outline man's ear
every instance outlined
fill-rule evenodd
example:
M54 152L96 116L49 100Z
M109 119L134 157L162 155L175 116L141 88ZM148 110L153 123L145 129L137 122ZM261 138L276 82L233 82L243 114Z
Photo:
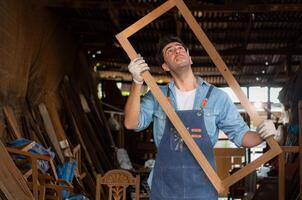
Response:
M162 66L163 70L166 71L170 71L170 70L167 64L165 63L163 63Z

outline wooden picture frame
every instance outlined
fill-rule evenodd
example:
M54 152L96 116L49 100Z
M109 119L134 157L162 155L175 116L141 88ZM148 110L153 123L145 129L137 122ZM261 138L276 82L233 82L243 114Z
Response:
M240 86L228 68L215 48L193 16L188 8L182 0L169 0L164 3L130 26L118 34L116 36L122 47L126 52L132 61L138 56L135 50L129 42L128 38L160 16L176 6L183 17L214 63L236 95L254 123L257 127L262 121L253 107L241 89ZM188 147L199 164L202 168L217 191L221 193L227 188L249 174L264 163L268 161L282 152L282 150L276 141L271 137L266 140L270 148L270 150L232 175L223 180L220 179L215 171L211 166L192 138L180 119L174 111L167 99L162 93L149 71L145 71L142 75L144 80L170 120L173 124Z

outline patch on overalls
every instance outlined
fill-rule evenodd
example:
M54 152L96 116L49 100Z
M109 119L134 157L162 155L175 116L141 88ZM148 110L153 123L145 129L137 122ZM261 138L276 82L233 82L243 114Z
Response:
M200 134L192 134L192 136L191 134L192 138L202 138L202 135Z
M193 133L201 133L202 130L199 128L192 128L191 131Z

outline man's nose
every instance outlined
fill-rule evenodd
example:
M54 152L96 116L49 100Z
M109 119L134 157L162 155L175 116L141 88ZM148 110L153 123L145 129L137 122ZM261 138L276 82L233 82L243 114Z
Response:
M177 48L174 50L176 54L179 54L180 53L180 49L178 48Z

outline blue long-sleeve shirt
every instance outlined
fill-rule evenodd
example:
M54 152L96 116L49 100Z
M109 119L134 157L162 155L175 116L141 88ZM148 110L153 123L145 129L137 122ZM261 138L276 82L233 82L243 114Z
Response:
M246 132L249 131L249 128L240 115L235 106L231 100L225 92L215 87L214 87L206 105L204 109L205 119L205 125L213 146L217 143L218 137L219 129L223 131L228 137L236 146L241 146L243 137ZM148 127L151 122L153 122L153 135L155 143L158 148L158 144L159 145L164 132L165 125L166 119L166 115L161 107L151 92L149 91L141 100L139 120L138 127L136 131L142 130ZM210 86L211 85L202 79L203 78L198 77L198 89L197 87L194 103L194 109L196 110L200 109L202 101L206 96L206 94ZM170 92L170 101L174 109L178 108L177 107L176 102L175 88L175 84L173 80L166 86L159 86L165 96L167 92L169 86Z

